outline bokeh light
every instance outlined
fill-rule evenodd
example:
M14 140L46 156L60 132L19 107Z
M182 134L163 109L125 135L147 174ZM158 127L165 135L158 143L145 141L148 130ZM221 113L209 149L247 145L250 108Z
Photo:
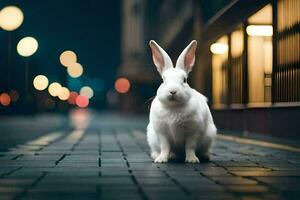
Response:
M61 53L60 58L60 62L63 66L67 67L71 66L77 62L77 57L75 53L73 51L67 50L68 51L63 51L65 52Z
M2 93L0 96L0 103L4 106L9 106L11 102L11 96L10 98L9 94L5 93Z
M222 54L227 52L229 47L228 48L228 44L222 43L213 43L210 47L210 51L214 54Z
M115 83L115 87L116 91L118 91L120 93L127 93L129 91L130 87L130 83L128 79L126 78L118 78Z
M272 36L273 34L273 27L270 25L249 25L248 27L247 25L246 31L248 35L253 36Z
M76 105L79 107L84 108L88 106L89 104L89 100L86 96L80 95L78 95L76 99Z
M77 78L81 76L83 73L83 69L82 65L78 64L80 63L76 63L71 65L67 68L67 71L70 77L71 76L73 78Z
M10 98L11 96L11 101L14 102L16 102L19 98L19 94L17 90L11 90L9 94Z
M37 51L38 47L38 43L36 39L32 37L25 37L19 41L17 45L17 50L18 54L24 57L28 57L32 55Z
M61 91L61 84L60 84L56 82L52 83L51 83L48 88L48 91L51 96L55 97L59 95Z
M18 28L22 23L24 19L24 16L22 10L15 6L7 6L0 11L0 27L5 30L8 31L12 31Z
M38 75L34 78L33 83L35 89L40 91L45 90L48 86L49 82L47 77L43 75Z
M60 92L58 96L59 99L65 101L66 99L67 101L70 95L70 92L68 88L64 87L61 87Z
M80 91L80 95L82 95L88 97L89 99L93 97L94 93L92 88L88 86L85 86L81 88Z
M68 99L68 103L72 105L75 105L76 103L76 99L78 95L78 93L73 91L72 92L71 91Z

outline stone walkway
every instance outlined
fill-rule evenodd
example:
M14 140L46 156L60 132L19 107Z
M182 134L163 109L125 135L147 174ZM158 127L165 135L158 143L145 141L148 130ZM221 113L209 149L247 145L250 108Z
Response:
M67 128L53 132L12 149L7 152L0 152L0 200L56 200L60 199L64 200L115 199L128 199L132 200L139 199L219 199L223 200L230 199L257 200L262 199L300 199L300 153L268 148L218 139L213 150L212 162L204 164L188 164L180 163L154 164L150 158L144 130L146 121L141 119L128 117L109 117L105 115L95 115L89 123L75 122L76 127L71 129ZM82 116L77 119L82 121Z

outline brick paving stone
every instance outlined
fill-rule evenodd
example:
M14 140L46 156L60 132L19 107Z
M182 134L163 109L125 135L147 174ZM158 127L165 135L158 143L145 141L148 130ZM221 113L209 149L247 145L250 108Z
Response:
M257 180L273 186L275 188L282 191L296 191L300 190L300 179L296 177L256 177Z
M67 200L92 200L97 199L97 197L96 193L87 193L69 192L29 192L26 196L19 198L22 200L56 200L60 199Z
M269 171L272 169L261 167L227 167L225 168L229 171Z
M152 178L159 177L166 177L166 174L161 171L157 170L135 170L131 172L133 173L132 174L136 177L147 177L149 178L154 177Z
M7 186L0 186L0 194L11 193L20 193L24 191L24 188L23 187Z
M127 191L111 190L109 191L101 192L100 195L99 199L106 199L117 200L124 199L137 200L141 200L143 199L141 195L136 192L134 193L130 193Z
M191 192L192 194L197 193L209 193L220 192L224 192L225 190L226 189L222 186L217 184L204 185L206 184L191 184L193 185L188 185L186 186L187 190Z
M206 176L217 176L221 177L225 176L223 177L233 176L233 175L229 173L229 172L222 168L217 168L219 169L213 168L212 169L204 170L205 171L200 171L201 173L202 174Z
M267 192L268 190L268 188L264 186L254 185L240 185L238 186L226 186L226 188L232 192L247 193L258 193Z
M164 186L176 186L176 185L172 180L165 177L150 177L152 178L146 177L136 177L136 179L138 183L139 184L143 187L144 186L153 186L157 187Z
M189 199L189 196L183 191L179 188L174 186L164 186L158 187L153 186L149 186L142 188L149 199L167 199L165 198L172 199Z
M55 139L54 135L49 134L53 139L48 141L46 135L13 148L6 152L0 152L0 200L57 200L122 199L142 200L161 199L203 199L207 200L214 199L228 200L233 199L247 200L274 199L300 199L300 154L296 153L221 140L217 140L212 152L212 161L208 163L194 164L188 164L177 162L172 162L165 164L155 164L150 156L145 133L146 122L145 118L138 118L126 117L95 114L88 128L84 130L73 130L67 131Z
M213 191L215 192L205 192L207 193L198 192L198 193L196 192L192 194L192 198L196 200L229 200L236 199L236 197L234 195L227 193L223 191L219 192Z
M252 180L240 177L212 177L213 180L223 185L256 185L257 183L257 181Z
M275 176L282 177L290 176L288 177L300 176L300 171L236 171L232 173L238 176L252 177L250 176L257 177L262 176L267 177L271 177Z

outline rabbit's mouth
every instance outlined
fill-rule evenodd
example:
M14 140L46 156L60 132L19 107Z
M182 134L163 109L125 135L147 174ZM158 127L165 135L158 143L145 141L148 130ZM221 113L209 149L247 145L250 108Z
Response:
M169 101L175 101L176 99L174 95L170 95L168 98Z

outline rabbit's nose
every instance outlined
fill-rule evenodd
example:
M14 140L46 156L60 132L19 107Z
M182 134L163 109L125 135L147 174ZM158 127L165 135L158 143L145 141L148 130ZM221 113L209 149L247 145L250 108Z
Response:
M175 95L176 93L177 92L173 90L171 91L170 92L171 95Z

